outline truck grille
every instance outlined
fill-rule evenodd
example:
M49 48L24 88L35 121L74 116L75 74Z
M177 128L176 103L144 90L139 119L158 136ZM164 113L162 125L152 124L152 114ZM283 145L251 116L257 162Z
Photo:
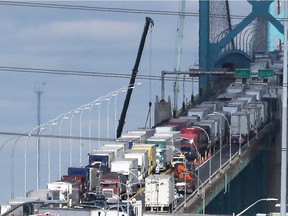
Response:
M107 198L112 198L114 194L113 189L103 189L102 191L103 195Z

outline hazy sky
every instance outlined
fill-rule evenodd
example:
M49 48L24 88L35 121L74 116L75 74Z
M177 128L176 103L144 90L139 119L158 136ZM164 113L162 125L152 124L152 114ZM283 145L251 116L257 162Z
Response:
M28 68L113 74L123 74L130 75L134 65L145 22L145 17L150 16L154 21L154 26L147 36L146 42L139 69L138 75L155 76L160 76L162 70L173 71L175 66L178 17L174 15L118 12L112 9L105 12L97 10L90 10L46 8L16 5L6 5L0 2L0 110L0 132L12 132L21 133L31 130L37 126L37 96L36 91L42 91L41 98L41 124L46 122L111 92L119 89L129 83L129 78L88 76L59 75L35 73L23 73L24 68ZM160 95L160 81L152 81L136 78L141 84L134 89L129 107L123 132L144 126L148 110L149 101L155 102L155 95ZM87 2L71 1L62 2L55 1L46 3L96 7L168 11L178 12L179 1L91 1ZM198 61L198 16L190 16L185 18L185 23L183 39L183 49L181 70L185 71ZM14 136L1 135L1 141L5 147L0 153L0 168L2 175L0 182L0 203L10 199L11 187L11 150L15 140L7 141ZM14 156L15 164L15 196L23 196L23 148L26 138L21 138L17 143ZM107 101L101 107L102 137L106 137L106 122L108 106ZM110 126L109 137L113 138L115 98L110 97ZM93 132L97 138L97 111L96 106L92 117L88 119L87 112L83 118L83 124L87 125L89 119L93 122L95 128ZM29 175L35 175L35 150L35 145L29 147L31 163ZM198 14L198 1L186 1L186 11ZM117 95L117 104L118 116L122 108L123 102L126 92ZM166 95L172 95L172 82L166 82L167 91ZM59 121L57 126L50 127L52 135L59 134ZM40 186L45 188L48 171L44 174ZM56 166L58 159L56 146L54 150L53 160ZM185 99L190 97L192 86L186 87L191 90L185 92ZM15 67L18 72L1 69L4 67ZM61 127L67 132L68 120ZM79 115L75 114L73 125L77 118L79 123ZM83 148L87 149L88 144L83 142ZM72 130L79 130L79 126L75 126ZM178 97L182 100L183 90ZM35 189L35 182L29 186ZM47 126L44 133L49 134ZM52 174L56 178L57 170ZM248 2L241 2L241 7ZM235 10L237 15L243 13ZM72 162L75 166L80 164ZM154 105L151 112L154 113ZM87 130L83 133L87 136ZM67 151L67 145L63 151Z

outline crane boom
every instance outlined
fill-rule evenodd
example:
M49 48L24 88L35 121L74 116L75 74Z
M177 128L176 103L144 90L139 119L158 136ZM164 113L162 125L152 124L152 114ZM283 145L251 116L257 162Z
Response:
M181 6L179 16L179 25L177 29L178 33L177 44L177 58L176 63L175 70L176 74L177 72L179 73L181 64L182 56L182 46L184 27L185 9L185 0L181 0ZM179 79L179 74L176 77L174 84L174 101L173 118L174 116L175 118L178 107L178 100L179 84L178 77Z
M121 136L125 122L125 120L129 104L133 89L137 73L138 73L138 69L141 58L143 51L147 34L148 30L150 25L154 25L153 21L150 17L146 17L146 22L143 33L141 39L135 63L133 68L126 96L123 106L123 107L119 121L119 124L117 129L117 133L116 135L118 139Z

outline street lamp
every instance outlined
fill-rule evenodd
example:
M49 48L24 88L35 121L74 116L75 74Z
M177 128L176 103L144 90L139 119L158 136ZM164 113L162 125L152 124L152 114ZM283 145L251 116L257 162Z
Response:
M202 187L202 191L203 207L203 214L205 214L205 189L202 181L199 176L199 174L197 175L193 172L186 169L184 173L185 175L185 182L186 180L186 177L187 173L191 173L193 175L198 178L197 191L198 191L197 193L199 196L199 182L201 183ZM186 208L186 198L187 200L186 195L186 182L185 183L185 192L184 196L185 194L184 203L184 208Z
M45 130L46 128L46 124L42 125L38 130L37 145L37 162L36 167L37 165L36 180L36 188L39 189L40 175L40 137L41 131Z
M70 112L72 113L69 121L69 165L71 168L72 164L72 137L71 139L72 133L72 122L74 115L80 112L79 109L75 109Z
M225 120L227 124L227 125L229 128L229 155L230 153L229 161L231 164L231 159L232 155L231 146L232 142L231 144L232 137L231 139L231 126L228 119L227 118L223 113L217 112L215 111L211 114L208 115L212 115L214 114L222 116ZM222 149L221 151L222 147L222 143L220 143L221 147L220 148L220 170L221 168L221 159ZM221 133L221 130L220 128L220 132ZM219 120L221 121L221 119ZM221 126L221 122L220 123ZM222 135L220 134L220 136Z
M80 130L79 145L79 161L81 168L82 166L82 118L84 110L90 109L89 104L88 105L84 105L78 109L81 109L80 120Z
M89 117L88 121L89 127L88 126L89 138L90 138L89 141L89 153L91 150L91 119L90 121L91 117L91 112L95 104L96 105L100 105L99 100L100 102L103 98L103 96L102 96L98 98L92 102L91 103L89 111Z
M51 134L52 126L57 125L58 123L54 121L58 118L51 120L51 123L49 129L48 147L48 182L50 182L51 178Z
M241 215L256 204L261 201L278 201L278 199L276 198L262 198L264 199L260 199L255 202L246 208L242 211L235 216L240 216Z
M59 144L58 148L59 146L58 161L59 165L58 166L58 173L59 179L61 178L61 174L62 160L62 140L61 136L62 128L62 124L65 119L69 119L68 114L70 113L64 113L59 125L59 137L58 146Z

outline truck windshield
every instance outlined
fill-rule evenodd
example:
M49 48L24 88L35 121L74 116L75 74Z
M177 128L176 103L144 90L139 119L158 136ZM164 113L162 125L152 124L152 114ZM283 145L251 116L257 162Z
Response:
M102 182L101 181L100 186L105 187L117 187L117 182L113 183L115 182L106 182L108 183L104 182Z

